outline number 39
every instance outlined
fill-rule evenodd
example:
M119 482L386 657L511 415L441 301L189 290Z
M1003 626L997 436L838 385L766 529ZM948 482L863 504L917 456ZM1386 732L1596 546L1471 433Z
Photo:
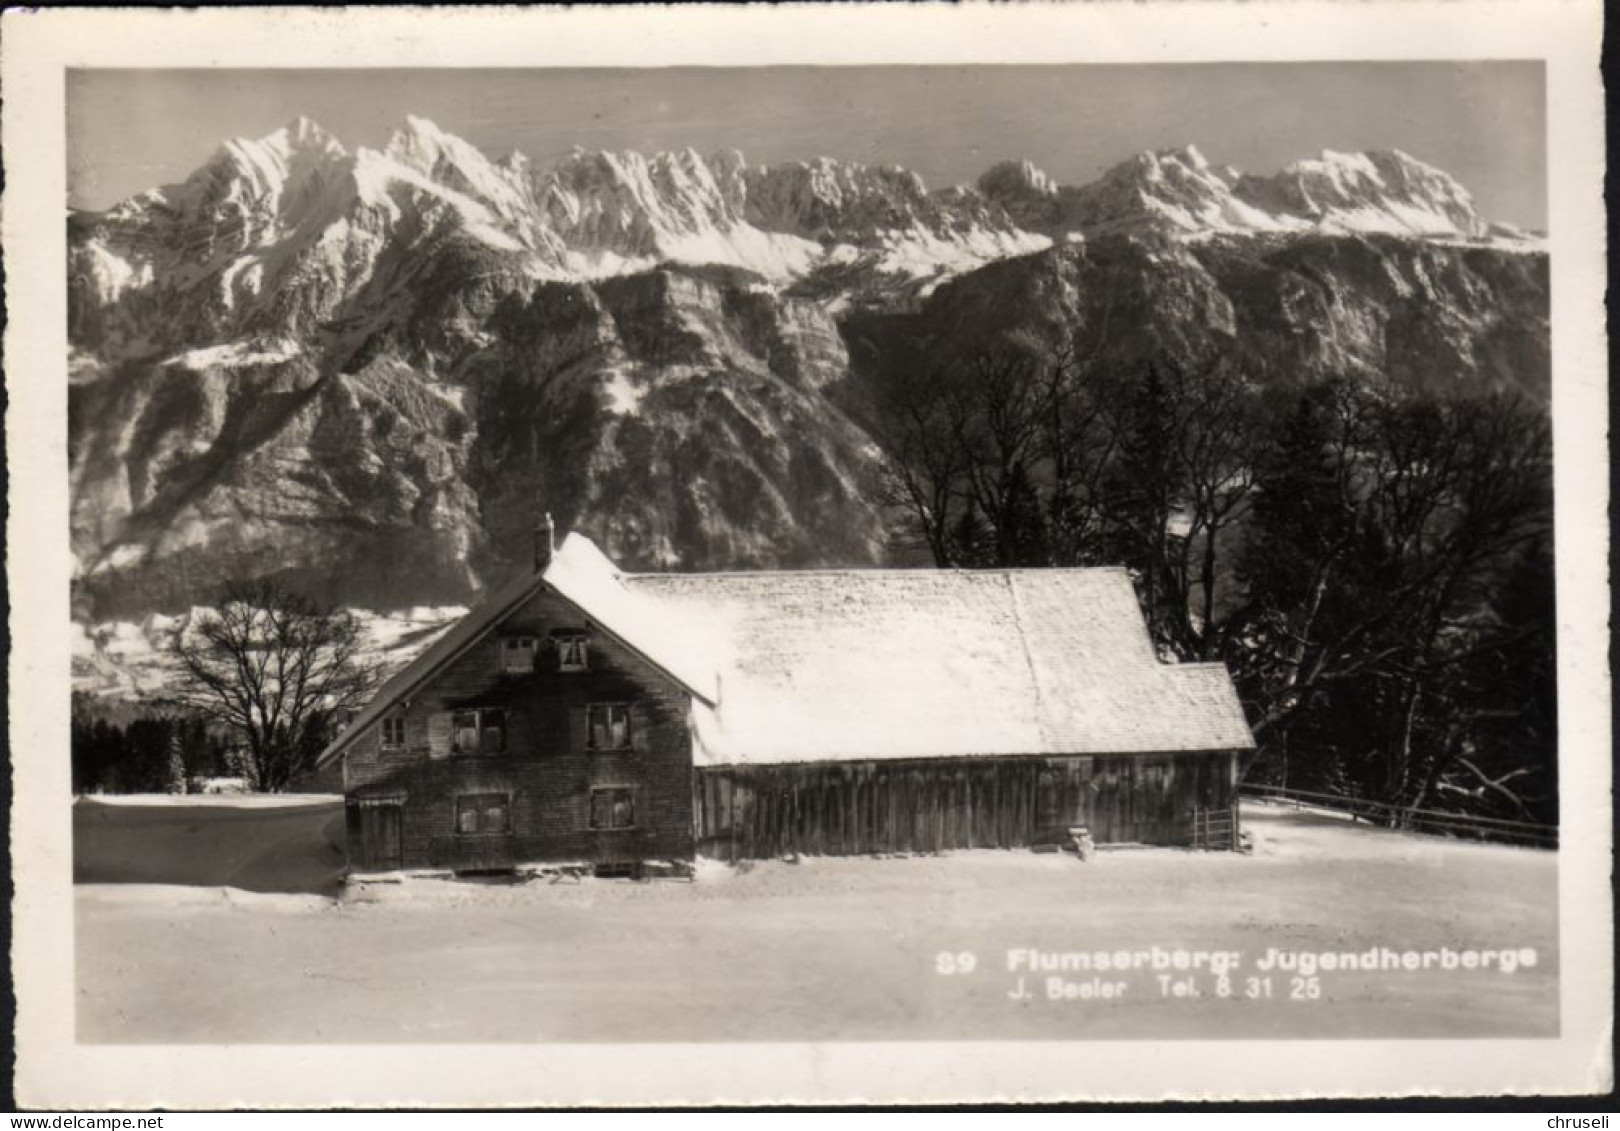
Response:
M936 957L936 973L942 975L967 974L973 972L977 964L976 956L970 952L939 952Z

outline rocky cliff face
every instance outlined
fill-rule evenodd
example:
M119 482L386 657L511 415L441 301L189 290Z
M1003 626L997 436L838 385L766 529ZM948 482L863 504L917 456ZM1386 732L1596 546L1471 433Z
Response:
M274 572L376 610L464 603L527 560L530 526L546 509L632 568L703 568L876 563L884 552L875 445L841 407L903 367L935 367L994 340L1078 340L1105 362L1208 348L1251 356L1283 379L1335 371L1435 384L1515 384L1545 397L1548 365L1546 260L1533 240L1480 218L1464 190L1444 174L1401 154L1325 155L1262 179L1211 165L1192 149L1133 157L1090 186L1061 186L1026 162L993 167L974 189L931 190L906 170L817 160L758 168L737 154L576 154L542 170L517 153L495 161L429 123L410 118L383 149L350 151L306 119L262 139L230 142L188 179L70 221L71 445L76 611L86 622L188 608L225 575Z
M549 500L560 525L587 533L618 561L651 568L798 566L874 560L883 539L871 474L877 457L871 442L820 391L848 371L847 355L833 320L816 304L782 298L736 272L669 269L586 284L546 284L505 304L491 321L498 343L477 357L466 374L470 411L479 423L468 479L482 502L489 547L485 572L498 577L523 564L538 500Z
M1280 386L1339 375L1436 390L1513 388L1544 404L1550 392L1547 261L1544 256L1379 236L1222 237L1191 241L1118 234L992 265L940 287L917 311L853 313L844 328L854 343L851 388L858 404L861 390L896 373L933 367L991 345L1020 350L1072 347L1093 368L1129 365L1156 358L1227 357Z
M643 567L822 564L875 559L883 540L870 476L877 457L871 443L819 390L847 374L847 356L836 325L821 305L780 295L741 271L670 268L597 281L535 282L485 294L427 284L468 280L467 265L452 255L427 272L411 306L376 317L362 347L325 355L255 347L208 347L163 360L81 365L72 391L74 516L79 605L86 615L103 617L185 607L228 575L273 572L351 603L379 609L470 600L484 584L520 568L528 553L528 531L546 509L565 527L586 530L624 563Z

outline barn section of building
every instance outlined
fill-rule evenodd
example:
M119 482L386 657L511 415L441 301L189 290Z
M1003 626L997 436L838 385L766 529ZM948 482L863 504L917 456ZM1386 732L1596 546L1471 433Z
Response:
M587 860L611 866L700 854L728 858L1024 846L1061 840L1081 825L1099 842L1223 846L1235 841L1237 758L1253 743L1225 668L1217 664L1164 664L1154 653L1130 580L1121 569L1007 570L841 570L692 574L623 574L587 540L574 534L552 555L547 540L534 574L518 580L459 623L389 683L322 758L342 758L350 807L350 856L355 867L499 867L528 861ZM498 719L498 749L461 749L444 737L467 719ZM503 661L513 640L533 643L533 669L513 671ZM586 641L587 668L562 662L580 641Z
M720 704L693 706L697 850L717 856L765 856L792 850L829 853L1018 846L1063 839L1068 828L1084 825L1099 842L1189 844L1234 811L1237 752L1253 744L1227 674L1221 665L1166 665L1156 658L1130 580L1122 569L960 571L886 570L640 576L629 582L673 611L725 622L731 650L722 671Z

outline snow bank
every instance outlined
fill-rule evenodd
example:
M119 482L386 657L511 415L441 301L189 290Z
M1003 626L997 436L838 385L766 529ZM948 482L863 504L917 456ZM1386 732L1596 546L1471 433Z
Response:
M694 869L694 878L698 883L707 884L723 883L735 878L740 872L734 865L721 860L701 856L696 862Z
M327 897L307 894L253 892L229 886L206 887L164 884L133 884L103 883L75 885L75 891L83 898L97 904L137 908L146 907L160 908L166 911L184 908L203 909L222 907L254 912L303 913L327 911L336 906L335 901Z
M121 806L134 806L232 808L257 809L341 805L344 797L336 794L240 794L200 793L183 795L159 794L81 794L76 800L81 803Z

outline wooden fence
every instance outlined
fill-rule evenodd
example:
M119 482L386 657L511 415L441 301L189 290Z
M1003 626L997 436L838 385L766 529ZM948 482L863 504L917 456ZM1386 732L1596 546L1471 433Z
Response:
M1554 825L1475 816L1394 805L1370 800L1262 785L1242 784L1241 791L1244 796L1284 804L1342 812L1380 826L1423 833L1555 849L1558 845L1558 827Z

